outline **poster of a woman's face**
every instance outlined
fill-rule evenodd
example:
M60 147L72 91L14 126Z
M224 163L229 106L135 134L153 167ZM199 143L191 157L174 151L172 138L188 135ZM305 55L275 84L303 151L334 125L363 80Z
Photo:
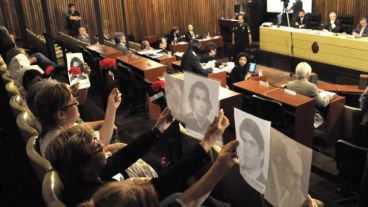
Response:
M264 193L267 179L268 166L269 160L269 151L270 129L271 125L269 121L266 121L252 115L246 113L238 109L234 109L234 113L236 129L236 137L239 141L239 145L237 151L239 158L240 164L240 173L248 184L261 193Z

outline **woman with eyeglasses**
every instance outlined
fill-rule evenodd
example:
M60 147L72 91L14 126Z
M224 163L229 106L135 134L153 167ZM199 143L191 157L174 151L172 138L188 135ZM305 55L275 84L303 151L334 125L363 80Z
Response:
M161 114L152 130L138 137L131 143L106 159L103 146L95 137L93 132L88 126L77 126L60 133L49 145L46 152L46 157L51 163L54 168L60 175L64 185L63 202L69 206L73 206L90 199L94 193L106 184L111 182L111 176L116 174L121 170L129 166L145 153L156 143L162 138L162 134L173 123L173 118L169 109L165 109ZM162 200L166 197L178 191L178 187L209 161L208 153L216 141L218 141L229 124L229 120L224 115L221 109L219 114L208 128L201 142L193 147L190 151L158 177L149 180L158 195L157 200ZM189 192L188 196L182 200L190 199L199 195L203 195L208 192L212 185L211 180L218 180L211 175L207 182L201 184L203 191L199 193ZM235 149L237 143L235 141L231 149ZM226 169L224 162L220 169ZM133 203L129 206L138 206Z
M34 98L27 98L28 105L40 123L42 127L39 137L39 149L42 156L44 156L48 145L62 130L70 128L75 125L80 116L78 108L78 101L73 95L68 85L51 80L44 80L37 84L43 85L40 87L36 87L39 90L34 94ZM99 131L99 137L105 145L109 144L114 131L115 113L121 102L121 94L118 89L113 89L109 96L108 103L105 115L105 118ZM93 128L97 127L95 122L87 122L84 124L88 124ZM115 147L122 147L122 144L112 146ZM28 101L30 99L32 100L32 102Z

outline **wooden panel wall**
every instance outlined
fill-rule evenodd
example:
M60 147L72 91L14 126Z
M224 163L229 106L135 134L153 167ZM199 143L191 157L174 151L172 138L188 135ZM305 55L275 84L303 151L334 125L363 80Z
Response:
M135 35L139 41L143 36L155 34L162 35L168 32L172 26L180 26L181 32L185 31L187 24L192 23L196 31L202 34L209 32L212 34L218 34L218 29L217 20L222 17L228 18L233 16L233 5L240 0L125 0L126 9L128 33ZM82 25L86 27L89 33L92 35L97 33L96 19L94 9L93 0L52 0L48 2L52 29L54 34L60 31L66 31L66 24L67 6L70 2L75 4L82 17ZM355 23L357 23L360 17L368 15L368 0L313 0L313 11L322 13L322 22L327 21L329 12L334 11L355 16ZM109 33L113 33L119 31L125 31L123 24L123 19L122 4L121 0L100 0L102 20L104 30ZM43 33L45 28L43 21L42 9L40 0L21 0L25 11L26 25L37 33ZM19 30L14 0L1 0L0 4L3 14L5 26L13 33L20 34Z

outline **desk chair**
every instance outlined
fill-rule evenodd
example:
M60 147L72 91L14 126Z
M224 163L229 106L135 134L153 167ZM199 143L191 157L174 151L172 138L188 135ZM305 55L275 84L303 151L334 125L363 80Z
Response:
M305 15L306 21L306 26L304 26L308 29L312 29L319 30L321 29L321 17L320 13L308 13Z
M341 23L341 28L342 26L341 32L345 32L347 34L351 34L353 30L354 26L354 16L350 15L348 15L338 14L337 17L337 21L338 19Z
M288 127L288 123L285 116L284 109L281 103L277 101L265 98L255 95L254 94L251 98L251 102L252 110L253 114L260 118L270 121L271 121L272 128L273 127L285 133L290 136L291 132L290 127Z
M343 183L341 187L345 189L349 189L353 196L335 201L337 203L344 203L354 201L360 202L362 205L360 206L364 206L368 203L362 204L367 197L368 179L368 148L364 148L343 140L338 140L336 144L335 155L335 160L339 171L338 174L339 180L342 180Z
M37 130L37 126L36 126L34 118L31 116L33 116L28 110L21 113L17 116L17 118L16 122L21 134L21 135L25 142L28 142L28 139L33 136L37 136L39 134L39 130Z
M12 109L14 116L17 117L20 113L28 110L23 99L20 95L15 95L10 99L9 103Z
M361 117L361 109L345 105L344 107L344 111L343 138L345 140L351 142L353 141L353 137L354 131L359 124Z
M357 93L341 92L339 92L339 93L340 96L344 96L345 98L345 105L351 106L352 107L359 108L360 106L360 104L359 99L361 94Z
M52 207L66 207L66 206L61 200L62 196L62 192L64 188L63 184L58 174L55 170L54 170L47 172L43 180L42 187L42 192L43 198L47 206Z
M29 139L26 146L26 151L28 158L29 158L34 170L40 181L41 182L43 181L45 174L49 171L53 169L50 163L47 159L43 158L36 149L36 142L37 136L34 136L30 138Z
M135 52L142 50L141 49L141 45L138 43L132 41L128 41L128 43L129 49Z

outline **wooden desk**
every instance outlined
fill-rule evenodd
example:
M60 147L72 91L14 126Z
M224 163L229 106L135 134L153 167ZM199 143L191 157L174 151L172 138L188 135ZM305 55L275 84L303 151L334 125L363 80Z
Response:
M94 53L99 55L104 58L116 58L116 57L124 55L124 53L120 50L116 49L116 48L100 44L93 44L95 45L90 45L86 47L89 50Z
M342 92L354 93L358 93L360 94L364 92L364 90L363 89L359 89L359 86L357 85L350 85L334 84L322 82L319 81L317 85L318 87L319 88L323 90L330 91L337 93Z
M172 68L172 64L175 60L176 62L176 56L173 55L169 56L166 54L162 56L158 57L152 57L148 55L143 55L138 52L136 53L139 55L145 57L158 62L162 64L166 65L171 68Z
M223 87L226 87L227 85L227 74L224 70L223 72L216 73L212 73L208 74L208 78L215 80L216 80L220 81L220 85ZM172 62L172 67L174 70L175 71L182 71L180 70L181 64L181 60L176 61Z
M281 88L274 87L272 86L268 87L260 86L259 81L250 80L242 81L234 84L235 88L242 92L246 97L250 98L251 95L254 94L278 101L283 104L286 113L292 114L294 118L295 136L295 140L304 145L308 147L312 146L313 137L313 133L314 111L315 103L314 99L305 96L299 95L291 95L285 94Z
M204 49L207 44L211 42L216 44L218 48L223 48L223 38L221 37L210 37L212 38L207 38L201 39L199 40L201 44L201 49ZM178 42L180 43L170 45L170 49L173 53L178 52L184 52L188 49L189 45L189 43L187 42Z

